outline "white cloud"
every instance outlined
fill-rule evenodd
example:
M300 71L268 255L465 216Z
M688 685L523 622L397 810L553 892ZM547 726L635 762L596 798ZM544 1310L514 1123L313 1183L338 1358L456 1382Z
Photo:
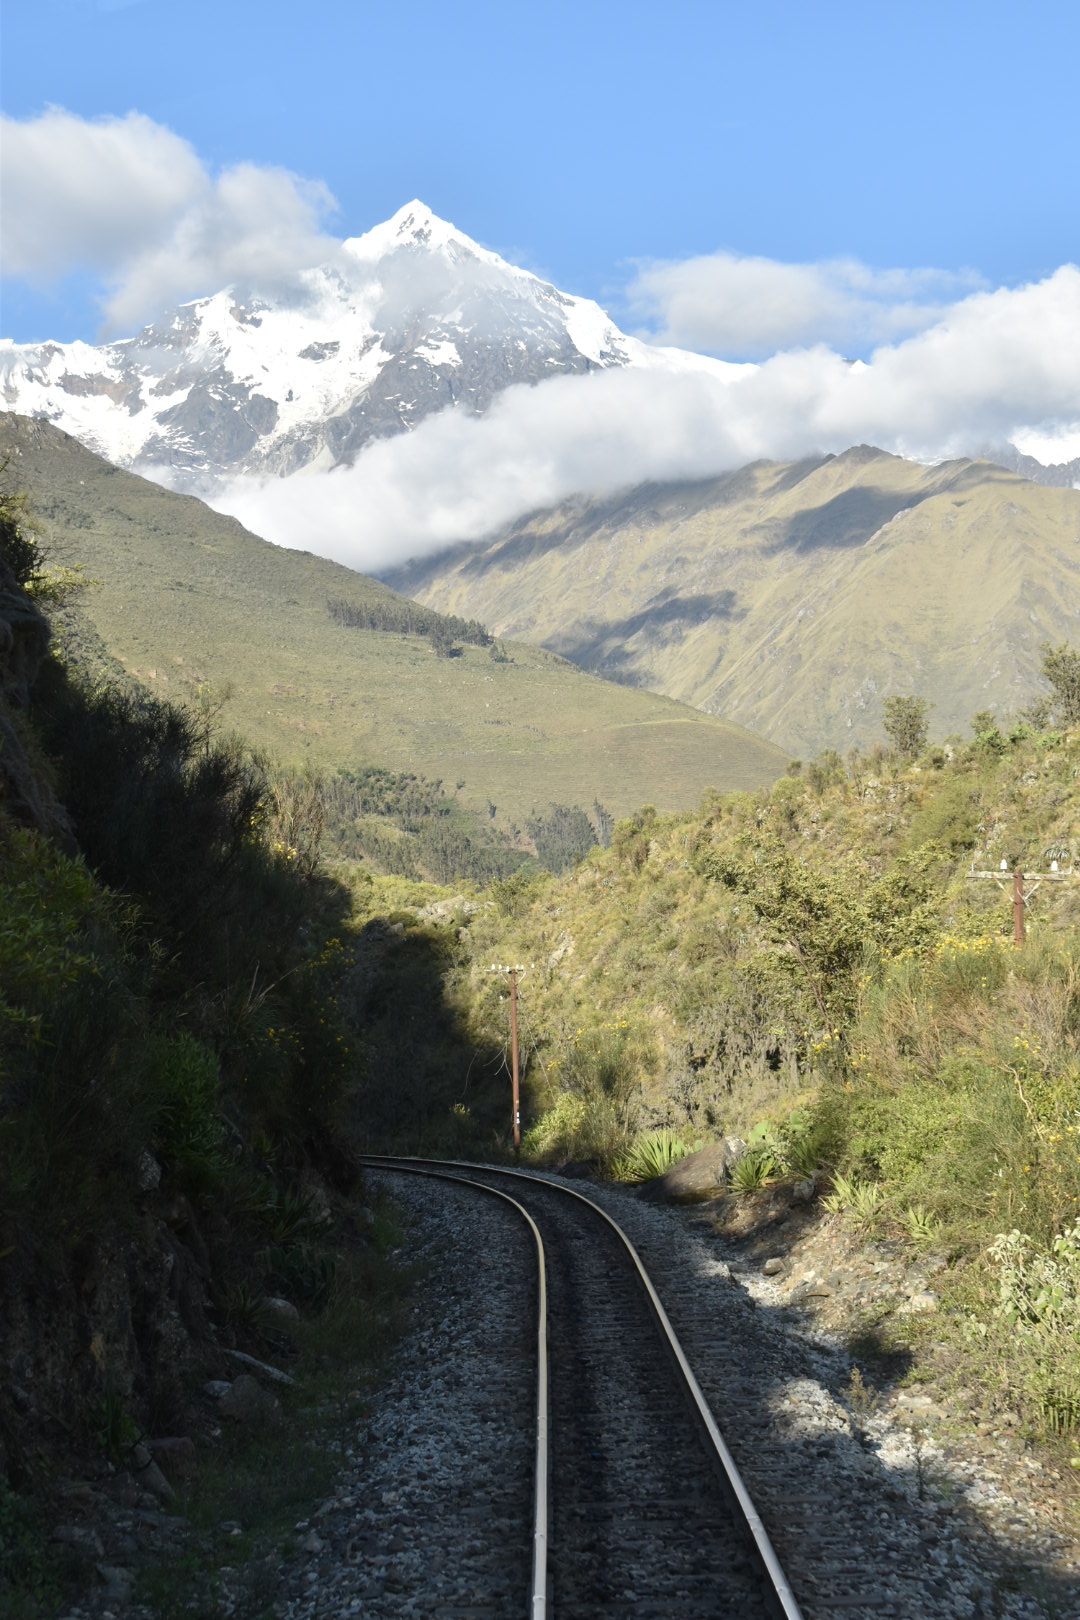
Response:
M1080 269L1067 265L1041 283L962 299L935 327L853 365L825 347L777 354L759 366L703 369L630 368L552 379L536 387L509 388L479 420L451 409L424 421L413 433L374 443L349 467L287 480L236 480L213 501L271 540L319 551L367 572L495 531L524 514L580 493L602 495L647 480L709 477L759 458L788 459L819 451L840 451L860 441L928 461L1016 438L1027 427L1080 422Z
M651 340L743 360L763 358L783 349L824 343L848 356L864 354L878 343L898 341L936 323L958 297L983 285L973 272L947 272L930 269L875 270L850 258L798 265L722 252L675 263L660 262L640 266L626 294L633 315L647 323Z
M329 257L339 244L320 230L335 202L326 187L277 168L238 164L213 176L189 142L140 113L89 121L55 107L32 119L0 121L0 177L5 199L2 273L23 279L50 279L90 267L101 275L108 289L102 303L111 329L131 328L179 300L200 296L235 281L274 286L294 271Z

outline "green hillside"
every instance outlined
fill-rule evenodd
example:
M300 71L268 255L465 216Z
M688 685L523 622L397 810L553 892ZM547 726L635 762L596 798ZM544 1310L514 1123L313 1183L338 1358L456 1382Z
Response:
M881 698L892 691L923 694L935 704L934 727L942 735L961 728L978 708L1015 709L1037 688L1038 645L1071 635L1080 585L1080 491L1040 487L989 463L959 461L929 468L862 446L839 455L791 465L759 463L708 483L641 487L622 498L564 506L528 519L500 538L409 566L388 577L400 589L441 610L476 614L500 634L526 638L605 674L735 719L798 756L867 744L880 736Z
M1073 692L1071 732L1015 724L908 761L891 751L816 764L755 793L709 797L696 813L622 821L611 844L562 879L517 876L488 890L494 902L473 916L452 984L478 1038L506 1041L507 1013L488 963L527 961L520 999L528 1158L551 1164L585 1160L618 1177L648 1176L651 1159L737 1134L750 1147L710 1218L766 1223L770 1193L811 1176L837 1224L901 1253L935 1255L937 1307L927 1319L869 1305L850 1339L857 1356L900 1355L918 1380L927 1364L980 1413L1020 1412L1026 1437L1049 1439L1067 1463L1080 1430L1080 902L1080 735ZM1027 873L1026 940L1014 944L1013 882L1002 861Z
M591 807L596 799L618 816L647 801L669 809L694 803L706 787L746 788L773 780L785 763L779 750L739 727L662 698L613 686L536 647L462 645L454 656L440 656L429 637L347 627L329 617L327 600L381 609L390 618L399 601L385 586L312 554L273 547L200 503L114 468L50 425L8 414L0 418L0 459L8 458L7 485L28 491L53 563L82 564L97 583L80 598L81 637L159 694L184 700L209 686L211 696L229 693L221 721L286 761L352 767L368 762L441 780L471 809L496 814L495 826L505 828L556 802Z

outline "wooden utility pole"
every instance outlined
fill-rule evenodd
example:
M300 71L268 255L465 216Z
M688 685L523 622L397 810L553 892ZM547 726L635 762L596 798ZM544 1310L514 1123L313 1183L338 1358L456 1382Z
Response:
M490 971L508 975L510 984L511 1039L512 1107L512 1131L515 1157L520 1157L521 1130L519 1044L518 1035L518 978L527 970L524 964L509 965L492 963Z
M509 973L511 992L511 1022L513 1137L515 1158L520 1156L520 1096L517 1010L517 968L510 968Z
M1048 872L1025 873L1019 866L1010 871L1004 859L999 870L976 870L973 866L967 875L969 879L990 879L996 882L1003 892L1007 892L1011 875L1014 933L1014 942L1018 947L1024 943L1026 928L1026 910L1038 887L1044 882L1071 882L1080 881L1080 874L1070 869L1064 872L1060 871L1058 859L1053 858Z

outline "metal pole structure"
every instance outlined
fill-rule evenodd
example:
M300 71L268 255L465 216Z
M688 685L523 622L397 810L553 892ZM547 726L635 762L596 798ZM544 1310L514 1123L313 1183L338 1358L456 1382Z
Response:
M1018 946L1023 945L1025 936L1025 907L1024 874L1018 867L1013 874L1014 943Z
M519 1158L521 1137L520 1122L520 1102L517 1003L517 968L511 968L509 972L511 993L512 1085L513 1115L513 1137L515 1158Z

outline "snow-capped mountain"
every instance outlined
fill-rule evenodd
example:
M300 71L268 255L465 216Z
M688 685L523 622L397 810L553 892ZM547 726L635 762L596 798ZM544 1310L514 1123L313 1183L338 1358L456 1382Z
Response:
M594 302L573 297L484 249L415 201L364 235L344 242L333 263L306 271L288 291L267 298L229 289L179 307L132 338L97 347L80 342L28 345L0 342L0 386L7 409L46 418L113 462L196 492L209 492L223 478L245 473L284 474L350 462L367 441L414 427L424 416L449 406L483 413L501 389L558 374L631 364L715 368L718 363L650 348L623 334Z

